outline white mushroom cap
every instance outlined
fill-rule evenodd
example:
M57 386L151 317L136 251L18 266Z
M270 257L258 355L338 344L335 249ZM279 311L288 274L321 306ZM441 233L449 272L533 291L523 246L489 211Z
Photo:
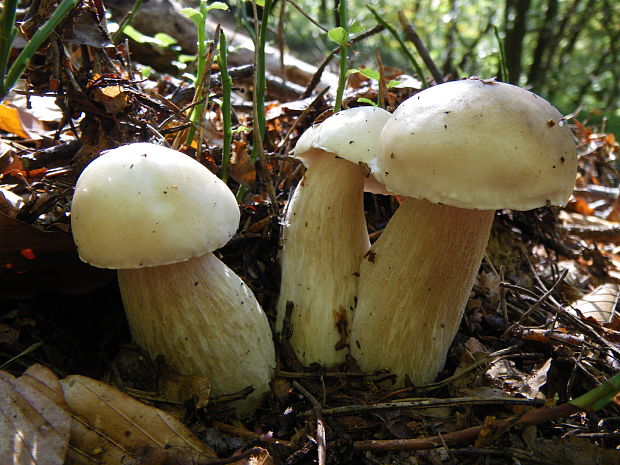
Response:
M477 80L464 80L449 82L429 88L411 97L400 105L385 125L380 137L379 168L383 175L381 179L389 190L399 194L468 209L499 209L506 208L526 210L550 204L564 206L572 192L576 174L576 150L573 136L559 112L544 99L522 88L500 82Z
M379 107L365 106L346 109L334 114L317 125L313 126L304 132L296 144L294 153L308 168L314 157L324 156L326 152L357 164L362 163L366 165L373 176L379 179L377 161L379 134L391 115L388 111ZM387 193L381 183L369 176L365 184L368 192Z
M207 253L224 246L237 230L240 214L235 197L226 185L205 167L188 156L171 149L148 143L135 143L108 150L86 167L77 181L71 212L72 231L81 259L97 267L121 269L164 265L184 261Z

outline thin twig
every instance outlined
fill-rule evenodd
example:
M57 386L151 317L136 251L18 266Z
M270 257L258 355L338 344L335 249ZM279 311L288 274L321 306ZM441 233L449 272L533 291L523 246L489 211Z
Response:
M398 11L398 15L399 21L407 38L412 42L417 50L436 83L439 84L443 83L443 76L435 64L412 24L410 24L402 11Z
M505 330L503 335L504 337L514 328L519 325L535 311L549 298L550 298L552 293L557 287L565 278L568 272L568 269L565 269L562 273L558 280L554 283L552 287L548 290L524 313L521 316L518 321L510 326Z
M381 15L376 10L367 4L366 8L371 12L378 23L390 32L399 45L403 54L405 55L411 64L421 83L423 88L427 88L429 85L426 79L423 68L419 64L394 27L383 19Z
M464 444L474 442L480 433L482 426L477 426L458 431L444 434L440 438L437 436L415 439L375 440L357 441L353 443L354 450L418 450L442 447L446 444L450 446L457 444ZM528 426L535 425L555 419L567 417L580 411L580 409L570 404L564 404L559 406L551 407L546 406L539 409L529 411L516 421L512 418L497 421L495 425L499 428L509 423L514 423L514 426L522 428Z
M292 5L300 13L313 24L326 33L330 30L323 26L319 23L313 18L304 11L302 7L300 7L297 3L292 0L286 0L286 2Z
M415 387L418 392L427 392L438 389L453 382L457 379L474 370L481 366L493 361L503 356L508 354L517 348L517 346L513 346L491 353L460 371L456 374L449 377L443 380L430 384Z
M309 97L320 82L322 74L336 54L338 54L340 47L335 47L325 58L321 64L320 64L301 98L303 99ZM378 25L371 29L351 39L349 43L354 44L384 30L384 26Z
M284 150L285 145L286 147L286 142L290 136L299 124L304 120L311 109L315 107L315 106L326 93L329 89L329 86L320 92L313 100L302 112L299 116L293 123L285 135L279 143L277 149L275 153L280 155Z
M587 320L583 320L569 312L566 312L561 306L545 305L545 309L551 312L567 325L572 325L585 334L587 334L602 346L606 347L617 356L620 356L620 348L619 348L597 332L600 327L596 328L589 325L593 324ZM500 286L517 290L522 293L529 296L538 297L534 292L525 288L515 285L507 283L500 283ZM551 296L549 300L553 300Z
M276 376L284 378L301 379L309 379L325 377L330 378L330 377L337 378L353 378L364 377L366 378L384 375L389 372L386 370L378 370L373 372L330 372L320 373L300 372L280 371L276 371Z
M397 410L422 409L441 407L450 407L484 405L539 405L544 404L544 400L519 398L501 397L465 397L463 398L441 399L435 399L427 398L416 400L404 400L385 403L380 403L365 405L353 405L337 407L322 410L323 415L348 415L354 413L363 413L376 411ZM299 412L298 416L305 417L312 415L314 411Z
M324 424L322 414L322 407L318 400L297 381L293 381L292 385L308 399L312 403L314 412L317 422L317 434L318 464L321 465L325 465L326 461L326 454L327 448Z
M500 286L499 289L500 301L500 305L504 328L508 328L509 323L507 307L506 296L506 289ZM504 265L500 265L500 271L499 269L500 277L500 282L505 282L505 274Z

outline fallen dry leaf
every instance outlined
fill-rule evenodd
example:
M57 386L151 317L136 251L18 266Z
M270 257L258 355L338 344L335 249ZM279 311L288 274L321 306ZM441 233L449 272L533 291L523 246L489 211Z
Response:
M485 376L490 380L492 385L513 396L519 394L528 399L545 398L544 394L540 392L540 388L546 383L548 371L551 365L551 360L549 359L539 368L534 370L529 374L524 373L515 367L515 363L510 360L503 359L497 361L486 371Z
M48 130L42 122L30 112L23 110L17 106L2 104L0 107L0 128L11 133L23 138L36 138Z
M72 375L61 380L66 401L74 419L71 435L71 448L67 456L67 464L102 464L111 465L131 463L130 458L137 460L147 452L162 451L169 455L195 461L216 457L215 453L193 436L190 430L172 416L158 409L141 403L111 386L99 381L79 375Z
M7 105L2 104L0 107L0 129L9 133L13 134L22 138L27 138L28 136L24 129L22 127L19 116L18 109Z
M160 393L162 397L170 401L180 403L184 403L191 399L195 401L195 408L199 409L204 408L208 405L211 388L208 376L202 376L180 375L168 369L163 369L160 380Z
M608 283L600 286L582 298L572 303L567 310L576 315L580 313L587 319L592 319L601 325L610 323L614 315L615 308L619 298L620 286L614 283Z
M256 171L253 163L250 158L248 151L248 147L246 143L232 140L234 146L230 161L230 175L238 183L243 184L251 188L254 184L256 180Z
M94 89L93 94L93 99L98 102L103 104L107 112L111 114L116 114L125 110L130 105L130 93L126 91L119 85L114 85Z
M71 418L65 407L59 382L51 371L40 365L33 365L18 379L8 373L0 371L0 455L2 463L16 465L63 465L67 451L71 426Z

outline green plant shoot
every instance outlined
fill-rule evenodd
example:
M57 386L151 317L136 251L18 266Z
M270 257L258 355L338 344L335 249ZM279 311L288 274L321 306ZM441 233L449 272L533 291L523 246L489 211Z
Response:
M352 34L356 34L362 31L362 27L356 21L349 27L347 27L348 21L348 9L346 0L340 0L338 7L339 21L341 26L331 29L327 34L329 39L339 45L339 77L334 108L334 112L340 111L342 107L342 100L347 78L347 64L349 37Z
M202 88L201 83L203 83L206 71L206 53L209 41L206 32L206 22L209 11L214 10L228 10L228 6L222 2L214 2L208 5L206 0L201 0L199 9L191 8L185 8L181 10L197 27L197 69L194 84L196 88L196 95L202 94ZM190 119L192 125L189 130L186 142L189 145L194 138L195 132L208 102L204 101L194 107L191 114Z
M231 152L232 137L231 120L231 97L232 79L228 73L227 64L227 42L225 34L221 30L220 34L218 63L219 64L222 86L222 101L220 106L221 110L223 125L223 140L221 178L224 182L228 182L228 168Z
M347 76L357 73L361 74L367 78L377 81L380 81L381 77L379 71L375 70L371 68L352 68L347 71ZM379 99L376 103L369 99L365 98L359 98L357 101L361 103L366 103L374 106L385 107L380 94ZM386 85L387 89L393 88L401 83L401 81L394 80L390 80Z
M255 52L254 91L254 141L251 155L251 159L254 163L259 157L263 150L263 141L265 134L265 128L266 124L265 117L265 94L266 90L265 69L265 49L269 18L272 6L272 0L257 1L253 0L254 6L263 6L263 12L260 27L256 27L254 40Z
M499 51L500 64L501 80L505 82L509 82L509 78L508 71L506 63L507 62L505 52L504 43L500 36L499 30L498 30L497 26L493 25L494 34L498 43Z

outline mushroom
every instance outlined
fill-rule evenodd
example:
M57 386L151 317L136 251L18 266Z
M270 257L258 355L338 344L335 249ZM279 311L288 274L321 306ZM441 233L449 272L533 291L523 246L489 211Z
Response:
M434 86L411 97L400 105L385 125L380 136L378 166L382 180L390 191L406 197L361 264L359 298L351 331L351 352L364 370L389 369L403 380L406 375L415 385L433 381L444 365L449 347L455 335L481 262L496 209L527 210L546 205L564 205L571 195L576 175L576 150L573 136L559 112L544 99L519 87L494 81L462 80Z
M370 244L364 214L363 201L364 185L369 169L366 165L376 156L377 141L380 131L390 114L379 107L356 107L338 112L305 132L296 145L295 156L303 161L307 170L289 203L284 221L281 256L282 276L280 295L277 307L277 331L282 330L288 302L293 303L290 321L292 332L290 342L301 362L307 365L314 362L329 366L344 361L348 346L348 327L355 304L358 286L359 265Z
M261 394L267 392L275 362L275 352L269 323L253 293L236 274L211 252L226 244L236 231L240 216L235 197L225 184L200 163L177 151L149 143L133 143L105 152L84 169L77 182L71 212L72 233L81 259L97 267L118 269L118 278L122 297L133 339L154 357L162 355L170 366L183 375L208 375L214 392L220 394L237 392L252 384L254 392L248 401L236 404L242 413L249 412Z

